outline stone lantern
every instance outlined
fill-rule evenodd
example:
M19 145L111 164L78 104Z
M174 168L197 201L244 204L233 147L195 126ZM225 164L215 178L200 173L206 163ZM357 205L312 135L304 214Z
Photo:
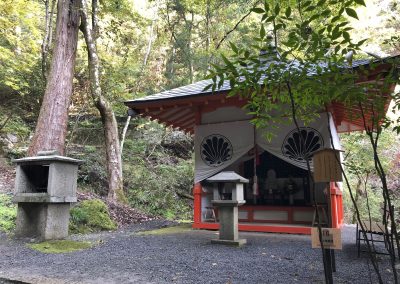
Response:
M232 171L223 171L207 179L206 181L213 185L213 200L211 201L213 205L218 208L219 226L220 224L219 235L219 239L215 239L211 241L212 243L232 245L240 246L246 243L246 239L238 239L238 207L245 203L243 191L244 185L242 184L250 182L249 181Z
M38 156L19 159L12 161L17 164L15 187L15 192L13 200L18 206L16 225L16 236L23 237L37 237L42 240L61 239L68 236L69 214L70 204L77 201L76 195L78 166L82 161L58 155L57 151L45 151L39 152Z

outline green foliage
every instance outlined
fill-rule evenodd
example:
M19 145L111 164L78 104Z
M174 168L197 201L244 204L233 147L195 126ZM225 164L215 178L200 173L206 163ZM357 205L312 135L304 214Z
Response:
M168 144L169 136L173 134L156 123L145 123L139 124L140 130L134 133L134 140L127 140L124 149L124 168L125 178L126 195L130 204L134 207L150 213L163 216L169 219L190 219L192 212L190 204L184 196L192 195L193 181L193 166L191 141L186 141L186 136L179 138L170 138L172 143Z
M252 9L261 16L258 36L254 37L253 44L242 48L231 45L233 52L231 58L223 57L224 65L215 65L209 76L214 82L207 87L214 91L222 86L224 81L228 81L232 89L231 95L239 95L249 100L247 107L251 114L255 115L254 123L257 127L276 125L273 123L291 118L293 109L297 117L307 121L312 120L316 109L324 109L326 105L333 101L341 101L349 104L364 98L364 91L353 83L357 75L348 67L351 60L346 61L345 56L348 52L357 53L363 42L353 42L348 31L352 29L347 21L346 14L356 18L355 10L351 8L355 1L330 1L326 3L322 0L317 6L315 1L310 1L281 4L281 1L265 1L263 7ZM270 114L279 112L276 116Z
M81 202L76 206L71 209L70 214L71 215L70 230L73 233L85 233L98 231L105 230L115 230L117 226L110 218L107 206L104 202L98 199L91 200L85 200Z
M43 253L68 253L85 249L91 248L92 244L88 242L82 242L67 240L56 240L54 241L48 241L40 243L28 244L28 247Z
M350 183L351 189L347 188L346 184L343 184L346 188L344 196L344 205L346 221L350 223L354 221L354 208L348 191L352 190L354 196L362 219L368 220L367 197L372 220L374 221L381 222L382 218L383 199L382 192L382 187L379 180L379 177L376 172L373 151L369 139L365 133L361 132L355 132L348 134L341 134L341 143L345 151L344 168ZM400 144L399 137L393 132L385 129L381 134L379 141L379 155L383 166L387 174L387 179L389 187L393 192L398 192L398 187L397 181L399 169L397 164L397 154L400 150ZM397 196L392 199L397 208Z
M18 136L19 139L26 140L30 134L31 130L26 123L19 117L19 113L15 115L6 113L10 110L9 109L2 107L0 107L0 124L5 123L4 128L0 129L0 133L10 133L14 135Z
M29 87L29 82L24 76L33 69L37 61L40 57L40 44L41 36L39 28L40 24L39 20L40 10L40 6L38 1L11 0L5 0L0 2L0 25L2 28L0 31L0 62L2 67L0 70L0 83L14 90L21 90Z
M0 193L0 230L3 231L8 232L12 231L15 227L15 223L16 219L17 211L16 205L13 204L11 195L2 193Z

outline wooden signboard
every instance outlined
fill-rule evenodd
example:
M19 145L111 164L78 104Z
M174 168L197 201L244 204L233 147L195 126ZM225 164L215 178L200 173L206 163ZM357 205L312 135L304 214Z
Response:
M339 182L342 181L342 175L340 163L340 150L327 149L323 149L318 151L313 154L314 176L314 182L331 182L335 181Z
M321 228L322 232L322 241L325 249L336 249L341 250L342 248L341 234L341 230L336 228ZM312 248L321 248L321 243L320 245L318 229L319 228L313 227L311 231L312 243Z

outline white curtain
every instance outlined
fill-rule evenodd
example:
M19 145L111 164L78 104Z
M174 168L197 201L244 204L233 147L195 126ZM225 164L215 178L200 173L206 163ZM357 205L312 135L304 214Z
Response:
M310 160L311 171L313 168L312 162L310 159L312 153L319 149L328 148L332 148L328 125L330 126L335 149L340 149L339 138L331 116L329 113L329 122L327 113L321 113L317 119L310 123L306 124L302 121L298 121L300 129L301 137L294 123L277 125L272 129L263 129L257 130L256 143L262 148L277 157L287 162L303 169L307 169L306 158ZM267 132L273 133L273 137L270 142L266 138ZM305 148L303 148L301 140L304 140Z
M254 147L254 126L247 121L240 121L236 122L222 123L216 124L200 125L195 128L195 182L199 182L216 174L234 163Z
M312 153L319 149L328 148L332 148L328 125L330 125L333 141L336 149L340 149L339 138L331 115L329 113L329 123L327 113L321 113L319 117L314 121L306 125L299 120L299 125L302 138L300 137L297 129L294 123L277 125L277 128L255 130L254 126L248 121L242 121L223 123L202 125L195 127L195 182L199 182L225 169L243 157L248 151L254 147L254 136L256 136L256 144L266 151L287 162L303 169L307 169L305 158L310 158ZM270 132L274 134L270 142L266 138L266 132ZM306 147L302 147L301 139L304 139Z

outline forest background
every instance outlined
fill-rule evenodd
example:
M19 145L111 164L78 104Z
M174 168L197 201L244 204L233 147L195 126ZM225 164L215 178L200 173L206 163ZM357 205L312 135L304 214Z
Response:
M124 101L181 86L203 79L211 65L219 62L221 52L227 55L231 52L229 41L238 46L251 46L251 40L259 31L259 16L248 11L262 1L230 0L156 0L152 1L134 0L100 1L98 50L101 63L101 85L104 95L111 104L116 116L121 134L128 116ZM35 127L45 87L45 74L43 68L51 57L52 37L46 39L46 27L54 28L55 16L46 23L46 4L48 8L47 15L51 14L52 0L3 0L0 4L0 168L2 175L11 168L10 159L25 156ZM191 136L140 117L131 119L122 153L125 200L128 205L148 213L171 219L191 219L192 214L191 201L193 178L193 142ZM84 160L79 173L79 191L102 196L107 196L107 175L103 129L100 116L91 98L86 46L80 33L73 88L73 101L70 107L66 155ZM340 135L346 152L346 167L362 213L367 214L366 201L367 197L373 218L380 220L382 199L371 156L372 151L366 138L360 133ZM368 0L365 7L356 8L360 21L350 19L355 29L351 33L356 40L369 38L364 47L366 59L372 53L383 56L400 53L396 46L386 45L384 40L396 35L400 27L399 8L391 1ZM395 133L385 131L380 146L389 175L396 177L400 170L400 142ZM0 193L0 216L14 216L9 193ZM355 222L352 207L345 188L345 212L346 222ZM394 193L398 186L394 181L390 186Z

